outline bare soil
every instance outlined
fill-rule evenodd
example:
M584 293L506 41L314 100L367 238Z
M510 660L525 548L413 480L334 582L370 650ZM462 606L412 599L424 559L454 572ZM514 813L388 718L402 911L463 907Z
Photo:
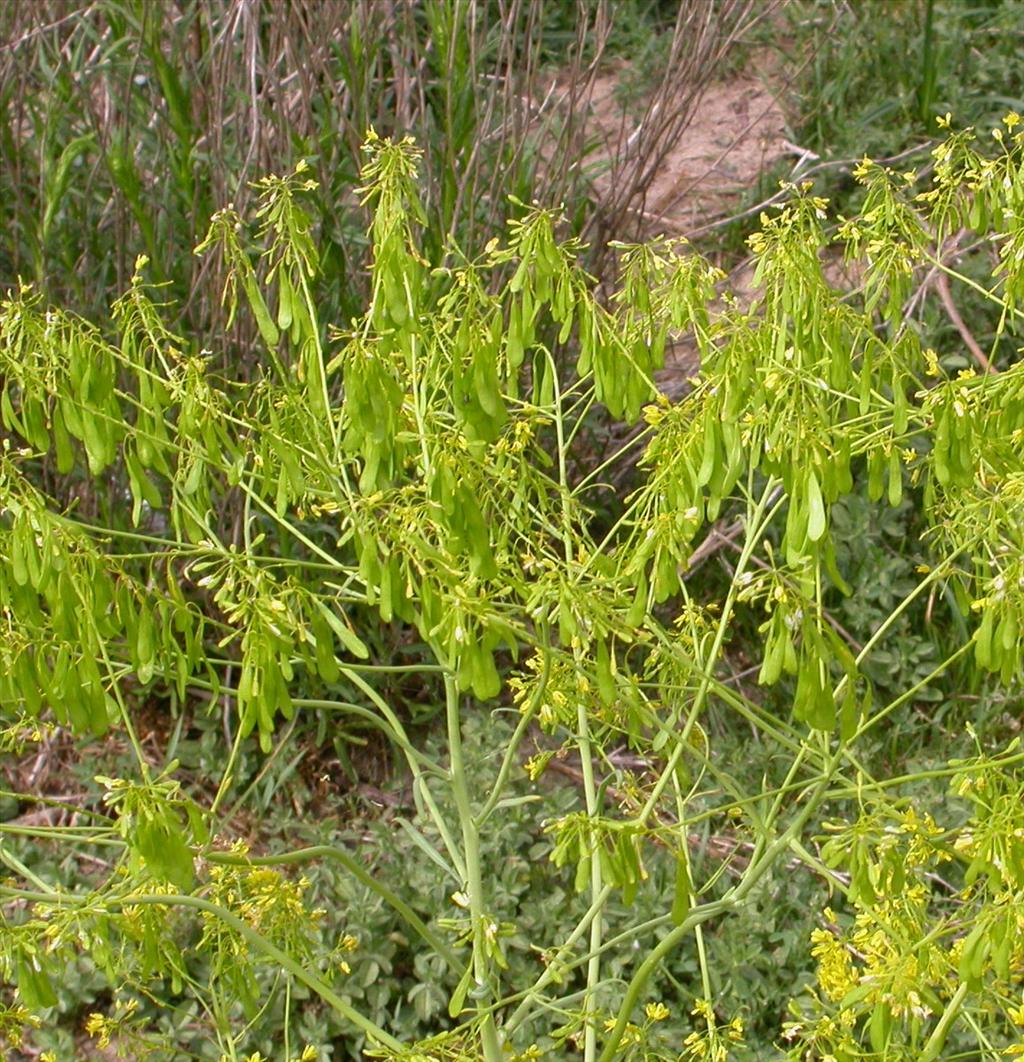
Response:
M762 62L755 56L751 69L707 85L683 134L669 147L642 204L638 204L647 235L691 236L704 226L736 211L764 172L787 156L797 156L802 152L786 139L786 118L781 101L786 90L785 80L768 57ZM603 143L602 153L611 158L626 133L627 140L640 121L624 108L619 87L628 67L622 64L596 77L591 98L590 129ZM607 191L607 174L594 180L597 192Z

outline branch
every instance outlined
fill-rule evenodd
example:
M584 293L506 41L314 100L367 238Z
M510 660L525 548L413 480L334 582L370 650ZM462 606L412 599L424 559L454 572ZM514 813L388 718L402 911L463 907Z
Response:
M993 374L997 372L963 321L953 300L949 284L948 276L943 272L939 271L935 279L935 288L948 316L973 356L984 372Z

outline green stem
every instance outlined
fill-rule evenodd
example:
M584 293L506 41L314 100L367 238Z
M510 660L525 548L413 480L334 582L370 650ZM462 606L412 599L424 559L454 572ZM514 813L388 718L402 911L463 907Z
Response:
M586 1023L584 1037L584 1062L593 1062L597 1053L597 1038L595 1002L596 991L600 981L601 949L603 930L603 921L599 913L592 921L590 931L590 958L588 962L584 1010ZM581 769L587 815L592 822L596 821L598 814L597 792L593 769L591 742L587 714L587 707L581 697L577 710L577 723L579 732L577 744L581 760ZM600 860L594 852L591 859L591 876L590 889L592 901L596 901L603 891L603 879ZM596 844L603 843L599 837Z
M760 539L761 531L786 498L779 498L769 512L777 483L771 478L765 486L761 497L749 521L747 535L724 603L712 646L704 665L704 672L684 726L678 737L675 747L637 819L639 826L646 824L676 769L687 747L690 733L704 707L712 682L711 672L721 652L738 592L739 581Z
M564 959L588 930L594 919L599 916L612 892L612 886L605 885L572 932L559 948L555 955L546 960L545 970L532 986L523 993L522 1000L516 1010L505 1023L506 1034L511 1035L526 1020L533 1002L548 985L559 976L561 971L565 968Z
M449 945L430 930L408 905L377 878L364 868L361 863L344 850L333 846L317 845L302 849L265 857L237 856L221 852L203 852L202 856L209 863L245 866L271 866L301 863L321 858L329 859L339 863L361 883L388 903L424 941L455 971L460 965L459 959Z
M459 694L455 677L450 673L445 675L447 733L449 746L451 783L456 807L462 830L465 865L465 880L469 903L469 914L472 926L473 954L473 976L477 988L482 994L491 978L485 936L488 917L485 907L479 848L479 837L470 801L462 745ZM480 1016L480 1029L485 1062L502 1062L501 1042L493 1014L487 1007L488 999L480 998L476 1007Z
M185 907L211 914L233 930L249 944L272 960L331 1006L335 1011L374 1041L397 1053L403 1051L403 1045L382 1028L356 1010L340 996L317 974L307 969L231 912L211 902L195 896L170 894L165 895L143 894L126 896L118 900L97 905L103 910L111 912L134 906ZM94 901L95 897L55 896L46 893L35 894L0 886L0 895L31 901L62 906L83 907Z
M950 1000L937 1024L925 1045L922 1053L919 1057L919 1062L933 1062L938 1058L944 1046L947 1035L961 1008L968 991L967 982L961 982L954 995Z
M714 913L739 906L783 851L788 849L793 838L798 836L805 823L817 808L827 789L831 775L840 758L838 753L831 758L830 766L809 796L805 806L782 835L770 844L751 862L742 880L719 902L695 908L683 922L672 930L645 958L630 981L620 1006L615 1025L611 1031L598 1062L612 1062L638 1000L648 981L663 959L675 949L696 926L711 917L707 909L715 908Z

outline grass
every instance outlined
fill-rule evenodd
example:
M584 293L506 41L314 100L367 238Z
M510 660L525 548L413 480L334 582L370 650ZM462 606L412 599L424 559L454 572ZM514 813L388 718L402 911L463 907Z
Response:
M307 158L322 189L312 211L328 280L319 294L327 320L348 321L367 290L361 269L366 220L355 193L365 132L414 137L425 148L427 229L441 246L452 237L471 255L503 228L510 196L568 202L578 229L629 237L629 209L653 176L652 160L684 126L703 85L750 15L743 0L720 0L710 13L667 18L664 4L595 5L567 0L432 1L386 5L370 0L324 4L310 0L256 7L239 0L186 0L176 5L141 5L125 0L16 0L0 7L0 194L8 212L0 243L0 284L11 285L18 276L45 286L53 297L86 313L101 311L107 292L125 287L137 253L147 253L155 279L168 282L168 295L184 306L179 324L201 344L212 347L219 270L190 255L216 210L231 202L244 214L254 178ZM586 124L590 95L603 57L630 47L657 25L669 48L673 80L650 98L640 139L611 146L607 163L616 174L614 196L597 203L584 157L590 149Z

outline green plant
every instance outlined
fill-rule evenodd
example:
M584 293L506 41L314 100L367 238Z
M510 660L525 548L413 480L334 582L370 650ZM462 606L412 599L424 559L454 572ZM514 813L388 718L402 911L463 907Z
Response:
M267 1008L282 1008L283 1057L295 1055L292 999L315 995L370 1057L469 1060L577 1052L586 1060L726 1057L742 1050L743 1019L716 1008L714 940L793 862L836 894L811 942L818 983L784 1031L789 1057L939 1058L948 1045L991 1053L1013 1044L1020 1015L1013 973L1023 945L1019 748L978 735L969 754L899 775L866 754L917 697L966 657L1007 687L1020 678L1023 376L1018 363L1000 374L948 376L902 318L916 268L960 275L939 256L946 236L966 224L998 241L1002 264L983 297L999 303L998 347L1017 329L1021 133L1010 115L995 159L980 156L969 132L949 134L928 186L864 161L865 210L839 229L848 253L864 262L864 293L856 304L830 288L821 270L826 203L800 186L752 239L760 295L752 308L715 297L720 273L673 242L618 246L619 282L603 302L554 211L517 204L518 216L474 258L425 256L415 147L369 135L361 195L372 211L369 305L345 330L326 331L312 290L319 258L303 199L314 191L308 167L260 182L261 283L233 210L216 214L204 244L227 261L226 319L248 307L267 355L263 372L251 382L227 381L164 322L142 259L103 332L21 285L0 308L1 414L10 438L0 457L3 639L0 690L9 748L31 747L51 721L83 737L122 734L135 769L98 778L105 794L84 825L3 825L0 960L17 993L2 1014L9 1037L57 1004L53 975L84 952L123 1004L92 1023L148 1043L130 998L185 999L226 1058L238 1058ZM272 756L281 720L323 711L380 730L407 764L417 816L403 827L413 852L439 872L452 903L446 916L428 918L368 866L374 854L329 844L255 856L229 829L247 739ZM452 988L431 1035L410 1044L370 994L345 989L353 942L308 902L312 881L297 869L315 860L335 864L399 918L416 967ZM869 500L919 505L928 560L855 651L830 624L829 605L848 589L833 540L862 476ZM538 800L521 778L540 779L556 757L571 758L579 785L543 826L559 892L575 891L574 923L531 943L543 959L533 970L515 959L517 901L485 860L489 842ZM158 695L181 705L201 693L230 703L231 751L212 790L188 792L173 761L154 762L135 726L142 703ZM586 418L601 404L612 417L645 422L639 480L613 525L594 536L590 502L618 455L591 469L573 460ZM932 590L947 592L968 634L921 673L874 682L871 663ZM443 700L443 745L416 742L380 686L393 665L370 658L379 626L405 631L421 654L402 668L428 677ZM712 598L686 572L698 536L725 514L739 522L727 586ZM676 406L652 384L670 332L689 330L701 352L701 374ZM650 993L680 951L688 956L693 1025L680 1046L662 1034L669 1007ZM759 691L734 681L726 669L734 623L755 608L762 613ZM87 887L66 883L8 841L105 854ZM511 714L484 763L470 764L465 741L489 706ZM952 785L954 815L908 803L941 779ZM771 768L759 779L744 769L743 744L719 736L742 727ZM218 510L241 513L235 529L219 526Z
M798 140L826 157L847 157L866 152L874 158L896 154L931 137L936 116L951 110L962 122L981 125L1000 109L1021 108L1023 82L1015 37L1022 10L1018 0L970 3L929 0L900 4L869 0L853 4L797 0L781 9L792 46L805 48L809 58L794 86L798 97L795 123Z

